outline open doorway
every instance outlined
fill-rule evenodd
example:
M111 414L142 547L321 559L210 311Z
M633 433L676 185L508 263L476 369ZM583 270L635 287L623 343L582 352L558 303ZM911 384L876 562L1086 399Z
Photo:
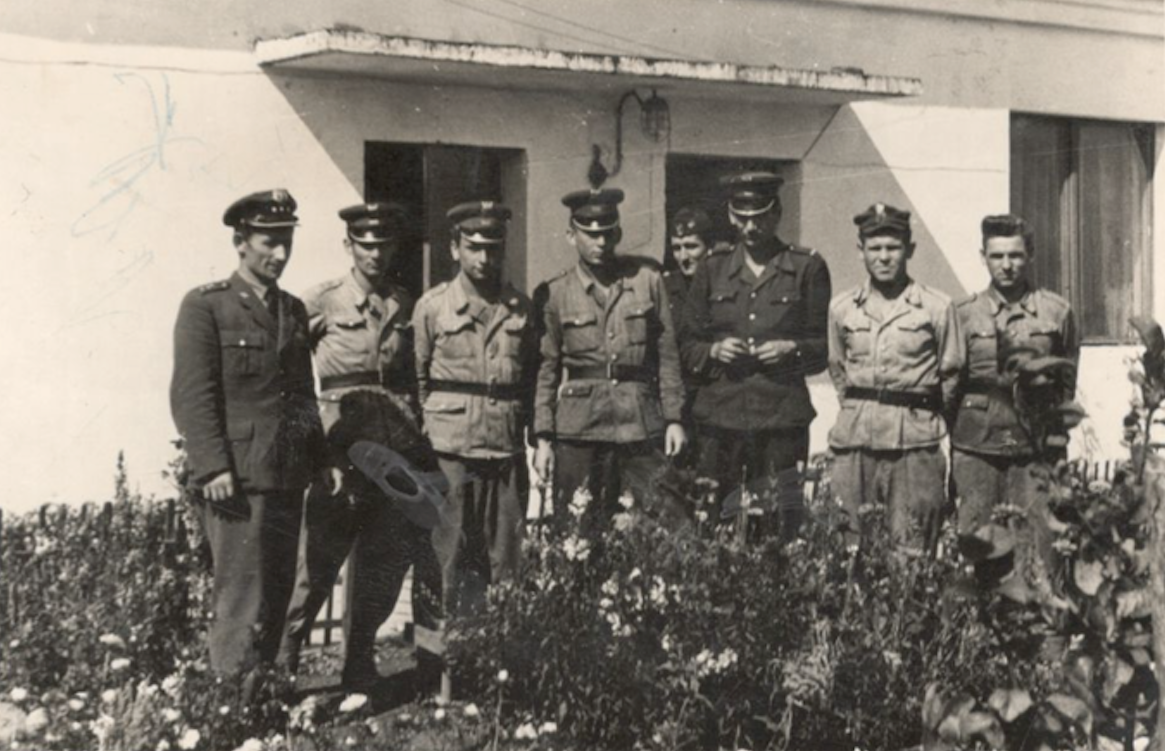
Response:
M417 295L434 285L452 278L457 271L449 250L450 237L445 215L448 210L459 203L472 200L491 200L503 202L514 212L507 241L506 272L510 281L521 289L525 281L525 156L522 150L430 144L367 142L365 146L365 195L367 201L394 201L403 204L413 218L402 241L396 275L401 284Z

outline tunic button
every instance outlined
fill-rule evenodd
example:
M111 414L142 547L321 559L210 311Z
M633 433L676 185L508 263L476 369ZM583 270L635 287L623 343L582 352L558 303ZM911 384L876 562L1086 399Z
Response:
M754 313L750 313L748 317L750 321L754 321L756 318L756 314Z
M780 303L786 303L788 302L788 298L787 296L783 296L780 301L782 302Z
M754 291L749 294L750 298L755 298L757 297L757 293Z
M238 345L239 346L245 346L246 344L246 340L244 339L240 339Z
M610 339L614 339L616 335L614 331L608 331L608 338Z
M611 360L613 361L617 360L617 353L612 353L610 357Z

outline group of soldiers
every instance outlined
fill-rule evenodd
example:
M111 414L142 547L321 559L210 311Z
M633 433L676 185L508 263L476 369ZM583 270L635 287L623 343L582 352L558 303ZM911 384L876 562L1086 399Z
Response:
M683 527L692 513L681 500L651 487L663 467L679 463L715 481L725 510L757 496L774 533L792 538L805 511L799 492L763 493L763 487L795 487L809 456L809 426L815 416L805 378L829 369L842 405L828 442L836 457L831 478L855 542L861 541L860 506L883 503L894 541L923 550L933 545L948 506L944 441L949 435L961 530L987 523L996 504L1030 505L1032 464L1047 459L1016 402L1014 350L1075 360L1079 341L1065 300L1028 282L1033 239L1022 219L1007 214L983 219L981 256L992 279L987 289L957 303L910 278L907 268L914 251L909 212L877 203L854 219L866 282L833 298L828 264L817 252L779 239L781 178L768 172L744 172L722 179L734 243L715 243L708 213L684 208L669 223L671 270L649 259L619 254L621 190L583 189L561 199L569 213L566 237L579 259L527 297L502 276L510 209L486 199L464 203L447 212L457 275L415 299L394 278L408 212L392 203L361 204L341 211L352 269L296 298L276 284L291 256L297 204L283 189L248 195L226 209L240 266L229 279L194 288L181 303L176 329L171 408L187 452L188 486L199 508L214 561L211 664L219 673L253 675L257 666L280 664L295 674L302 645L346 558L352 580L344 621L344 685L362 690L377 679L374 635L392 610L408 567L414 567L413 605L416 624L440 634L444 619L482 606L487 586L516 572L529 486L526 449L533 449L533 482L549 489L558 509L584 487L593 498L583 524L590 533L603 526L628 491L668 524Z

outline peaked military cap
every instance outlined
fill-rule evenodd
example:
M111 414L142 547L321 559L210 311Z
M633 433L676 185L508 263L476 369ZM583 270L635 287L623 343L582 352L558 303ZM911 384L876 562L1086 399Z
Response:
M502 204L492 201L477 200L459 204L450 209L446 215L452 225L463 237L471 242L496 244L504 241L507 228L506 222L513 216L511 210Z
M853 222L858 228L859 237L864 239L872 236L889 234L905 240L911 237L911 213L882 203L875 203L863 212L853 217Z
M347 235L352 241L367 245L389 242L398 237L407 219L407 213L401 205L390 202L359 204L340 210L337 215L347 224Z
M991 237L1023 237L1025 248L1030 251L1032 246L1032 232L1025 220L1018 216L1011 214L985 216L981 224L982 238L984 246Z
M776 205L778 189L783 185L783 179L772 172L760 171L746 171L725 176L720 179L720 184L729 190L728 208L731 212L739 216L756 216L766 213Z
M619 217L618 204L624 200L624 192L619 189L591 189L571 192L562 198L562 203L571 209L571 220L574 227L589 232L599 232L613 229L619 226Z
M695 235L705 239L712 228L712 222L707 213L701 209L684 207L675 213L670 224L671 237L681 237L691 235Z
M238 229L245 226L261 229L296 226L298 219L295 212L297 204L289 192L283 188L253 193L237 200L228 207L223 216L223 224Z

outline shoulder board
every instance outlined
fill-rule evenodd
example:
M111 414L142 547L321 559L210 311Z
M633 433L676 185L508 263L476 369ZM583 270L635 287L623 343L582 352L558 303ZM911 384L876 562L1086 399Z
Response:
M1070 308L1070 304L1063 296L1041 287L1038 291L1041 296L1047 301L1064 308Z
M943 303L947 304L951 303L951 297L945 293L939 290L918 282L914 282L922 294L927 295Z
M974 292L956 300L954 304L958 307L965 307L977 301L979 294L978 292Z
M813 256L819 255L815 249L806 247L789 244L786 248L800 255Z
M708 256L712 256L730 254L735 247L731 244L723 242L717 242L709 251Z
M213 292L225 290L230 287L230 282L227 280L223 280L205 284L199 287L198 290L201 294L207 294Z
M328 293L339 288L343 285L344 281L343 277L333 279L321 282L307 289L303 294L303 298L307 300L318 300Z
M418 301L424 301L442 294L448 287L448 281L443 281L425 291L421 296Z
M543 284L551 284L567 277L573 270L575 266L568 266L568 267L548 278Z

